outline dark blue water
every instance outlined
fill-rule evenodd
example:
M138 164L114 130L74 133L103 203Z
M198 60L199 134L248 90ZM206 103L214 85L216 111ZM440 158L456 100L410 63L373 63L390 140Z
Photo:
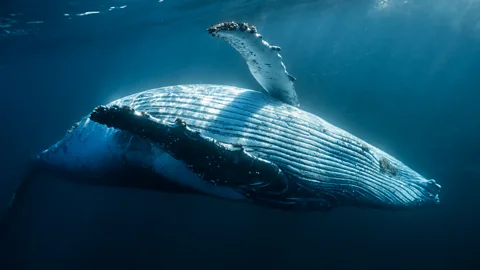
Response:
M207 35L205 29L211 24L226 20L247 21L255 25L270 44L279 45L289 72L297 78L297 88L302 108L317 115L390 153L426 177L436 179L442 186L441 205L431 208L400 212L363 209L336 209L328 213L287 213L197 196L119 189L93 188L46 177L36 179L28 200L7 241L2 244L0 269L392 269L479 269L480 187L480 2L475 0L445 0L281 1L159 0L147 1L23 1L8 0L0 2L0 149L0 205L6 206L10 195L24 171L29 157L59 140L69 127L96 106L128 94L155 87L191 83L217 83L259 89L240 56L224 43Z

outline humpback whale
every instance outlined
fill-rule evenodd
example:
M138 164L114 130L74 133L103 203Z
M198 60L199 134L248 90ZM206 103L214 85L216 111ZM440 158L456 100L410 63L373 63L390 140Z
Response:
M22 183L11 201L9 213L14 213L32 176L40 171L62 175L65 179L93 185L150 189L171 192L200 194L288 211L324 211L337 206L354 206L393 209L408 209L439 203L440 186L434 179L427 179L392 156L315 115L300 109L295 87L295 78L289 74L279 53L281 49L266 42L255 27L246 23L226 22L209 26L207 33L226 42L238 52L245 61L251 73L263 89L259 91L231 86L206 84L168 86L136 93L97 107L72 127L62 139L36 156L31 171Z

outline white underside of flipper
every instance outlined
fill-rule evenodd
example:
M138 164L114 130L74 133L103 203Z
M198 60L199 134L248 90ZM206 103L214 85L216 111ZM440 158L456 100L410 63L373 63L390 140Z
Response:
M257 31L255 27L244 23L226 22L211 26L207 31L214 36L218 37L231 45L234 49L238 51L246 62L250 71L259 84L273 97L290 105L298 107L299 104L294 85L295 78L287 72L286 68L279 53L280 47L276 46L272 46L267 42L263 38Z

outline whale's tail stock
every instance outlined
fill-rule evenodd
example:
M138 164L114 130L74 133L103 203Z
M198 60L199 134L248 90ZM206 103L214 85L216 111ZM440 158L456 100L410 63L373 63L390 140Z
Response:
M3 242L10 231L12 222L14 222L20 211L24 206L27 201L27 195L30 189L32 181L35 177L39 174L40 170L39 162L37 157L30 160L27 166L26 171L19 181L11 196L7 206L6 210L0 218L0 242Z

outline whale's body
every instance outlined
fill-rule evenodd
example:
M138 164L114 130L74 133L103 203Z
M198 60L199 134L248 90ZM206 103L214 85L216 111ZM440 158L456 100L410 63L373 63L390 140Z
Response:
M437 203L439 186L432 180L428 180L391 156L316 116L279 101L261 92L228 86L212 85L179 85L150 90L124 97L107 105L128 106L138 111L145 112L164 121L173 123L178 117L184 120L189 127L219 142L242 145L248 153L276 164L294 184L295 191L290 190L270 204L278 208L292 204L301 209L325 209L337 205L359 205L379 207L410 207ZM96 123L85 117L61 141L41 153L38 158L46 167L88 179L106 179L125 168L148 172L158 176L159 185L168 183L176 185L179 189L192 190L200 193L233 200L253 201L237 186L218 185L194 173L180 160L176 160L159 145L117 129ZM130 178L131 186L142 179ZM117 185L114 180L108 180L110 185Z
M149 90L119 99L105 106L100 106L74 126L61 140L38 155L13 196L2 226L7 226L25 201L29 184L38 172L46 171L80 183L114 187L130 187L171 192L195 193L286 210L326 210L338 205L351 205L390 208L407 208L438 203L440 186L433 180L428 180L391 156L316 116L300 109L294 84L295 78L287 72L278 46L271 46L257 31L255 27L246 23L224 22L207 28L209 34L226 42L242 56L253 76L265 92L218 85L178 85Z

